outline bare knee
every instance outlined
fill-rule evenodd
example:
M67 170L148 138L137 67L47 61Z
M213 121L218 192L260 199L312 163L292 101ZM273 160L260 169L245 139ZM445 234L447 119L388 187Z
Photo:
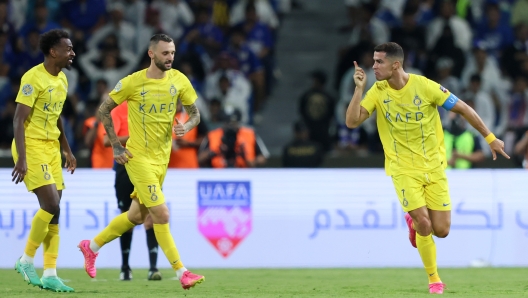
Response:
M149 212L151 217L152 217L152 222L155 224L167 224L169 221L169 211L165 203L164 204L149 208Z
M140 225L143 224L144 220L144 218L140 212L128 212L127 214L129 221L136 225Z
M439 238L443 238L447 237L450 231L450 228L448 227L442 227L434 230L434 235Z
M413 218L413 220L415 224L415 229L418 234L422 236L426 236L431 234L432 232L432 226L431 221L428 216L424 215L419 215L415 217L417 218Z
M58 202L46 202L40 206L40 208L49 213L53 215L55 216L53 217L59 217L60 213L60 206Z
M153 228L153 224L152 217L149 215L147 215L147 216L143 224L144 224L145 229L148 230Z

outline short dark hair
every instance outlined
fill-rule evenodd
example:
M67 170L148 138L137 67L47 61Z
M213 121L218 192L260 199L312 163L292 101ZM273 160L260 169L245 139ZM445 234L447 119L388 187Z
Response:
M173 39L169 36L167 34L159 33L153 35L150 40L150 46L154 46L158 44L161 41L167 42L168 43L173 42Z
M398 44L394 42L388 42L376 46L374 49L375 52L385 52L387 58L396 58L403 63L404 59L404 53L402 47Z
M61 41L61 39L69 39L70 37L68 32L64 30L60 29L54 29L42 34L40 37L39 45L40 49L45 56L48 56L51 49L55 46L59 45Z

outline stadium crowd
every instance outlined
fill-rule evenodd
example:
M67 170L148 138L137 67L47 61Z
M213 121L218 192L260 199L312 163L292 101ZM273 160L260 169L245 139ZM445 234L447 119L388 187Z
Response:
M201 112L203 125L188 140L174 139L174 151L188 146L201 166L211 166L215 156L205 141L211 132L226 125L253 126L273 88L275 75L276 45L281 22L292 6L302 5L303 1L286 0L52 0L0 0L0 128L0 155L9 155L13 137L12 122L21 75L44 59L38 45L39 34L54 28L68 28L77 55L71 70L65 70L69 82L68 97L62 115L72 150L81 157L91 155L92 167L112 167L112 149L104 145L104 128L97 125L96 109L121 78L150 64L145 40L155 33L165 32L175 39L177 50L174 66L188 77L199 95L197 104ZM354 90L354 59L367 71L368 89L375 81L372 69L372 50L375 45L389 41L399 43L405 51L405 70L411 73L422 74L436 81L473 106L493 132L506 142L506 153L519 153L521 164L528 142L525 132L528 128L528 0L344 0L349 23L337 29L350 37L340 51L334 75L333 89L328 86L328 74L318 70L311 73L314 83L299 99L299 116L303 122L295 124L296 139L284 147L283 165L303 164L313 166L321 165L322 155L336 155L380 153L382 149L373 116L357 129L348 129L344 123L345 111ZM246 140L256 144L245 148L235 148L237 141L232 138L231 148L237 156L248 155L256 159L252 166L262 165L269 153L256 134ZM440 109L444 130L456 138L464 133L476 134L462 121ZM487 146L482 138L476 136L471 151L488 155Z

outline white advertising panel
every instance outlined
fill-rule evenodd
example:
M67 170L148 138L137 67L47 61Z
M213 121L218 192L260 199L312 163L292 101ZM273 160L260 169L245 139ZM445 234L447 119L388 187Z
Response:
M409 244L407 227L390 178L380 169L323 169L313 170L260 169L256 170L169 170L163 188L171 213L171 230L185 265L190 268L203 267L213 268L282 267L422 267L417 251ZM449 237L436 240L439 266L468 266L476 261L495 266L528 266L528 200L525 185L528 181L528 170L471 170L467 171L447 171L452 201L452 227ZM64 172L66 185L61 204L60 227L61 242L58 267L83 267L83 257L76 246L82 239L91 239L119 213L114 192L114 172L109 170L78 169L74 175ZM2 243L0 267L9 269L23 252L33 216L38 208L36 196L26 191L25 186L11 183L11 169L1 169L0 174L0 243ZM148 255L144 227L138 226L134 231L130 265L134 268L148 266ZM121 263L119 240L102 247L97 263L98 267L119 267ZM160 249L159 267L170 267ZM35 259L37 267L42 265L42 249L40 248Z

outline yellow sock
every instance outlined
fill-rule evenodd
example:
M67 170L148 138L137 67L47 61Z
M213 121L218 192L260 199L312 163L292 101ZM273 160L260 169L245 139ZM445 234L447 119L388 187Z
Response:
M42 209L39 209L33 218L31 227L25 250L25 254L31 257L34 257L38 248L41 244L46 236L48 232L48 226L53 217L53 214L51 214Z
M49 224L48 227L49 231L43 241L44 257L43 269L55 269L57 261L59 246L60 237L59 236L59 224Z
M416 236L416 241L417 247L426 271L428 275L429 283L442 282L437 271L436 254L436 245L433 239L431 234L427 236L422 236L417 233Z
M169 228L169 224L154 224L153 226L156 238L160 247L161 247L166 257L174 270L177 270L184 267L183 263L181 262L179 253L177 249Z
M115 239L121 236L121 235L135 226L127 217L128 212L124 212L119 215L112 220L107 227L102 230L94 239L96 244L101 247Z

